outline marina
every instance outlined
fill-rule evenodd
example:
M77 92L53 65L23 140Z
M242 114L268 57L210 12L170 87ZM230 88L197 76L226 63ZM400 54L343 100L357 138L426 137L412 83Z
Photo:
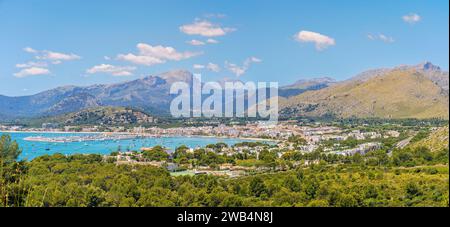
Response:
M172 152L181 145L185 145L191 148L203 147L209 144L213 144L221 142L231 145L245 141L249 142L255 140L249 139L227 138L214 137L178 136L165 136L157 137L149 135L117 134L85 133L54 133L8 132L13 140L17 141L23 152L18 158L22 160L30 160L43 155L51 155L56 153L60 153L65 155L80 154L99 154L106 155L116 151L137 151L144 147L153 147L159 145L168 148L168 152Z
M77 142L100 141L111 141L135 139L150 138L153 136L147 136L131 134L96 134L94 135L80 135L64 136L54 137L36 136L32 136L24 138L25 141L43 142L58 143L68 143Z

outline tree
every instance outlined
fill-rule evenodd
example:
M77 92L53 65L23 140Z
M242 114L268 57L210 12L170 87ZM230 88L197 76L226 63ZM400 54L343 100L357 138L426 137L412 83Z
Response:
M250 182L250 186L249 184L251 194L256 197L260 197L261 195L262 194L266 192L267 190L263 180L259 177L254 177Z
M173 154L173 158L176 158L174 159L185 157L187 155L187 151L190 149L186 146L184 145L180 145L182 146L176 148L175 152Z
M406 192L409 198L414 198L414 197L422 195L422 193L419 187L416 183L412 182L409 182L406 186Z
M12 141L10 135L2 135L0 139L0 164L8 164L17 160L18 156L20 155L22 151L19 147L16 141Z
M157 146L148 151L144 151L143 156L144 154L144 157L151 161L165 161L169 158L169 154L161 147L159 146Z
M356 207L358 206L358 202L357 201L353 195L354 194L340 194L338 199L337 202L337 206L340 207Z
M22 151L19 147L16 141L12 141L10 135L2 135L0 139L0 198L1 196L0 206L6 206L16 203L16 201L9 201L10 194L15 194L11 190L20 179L20 174L21 172L20 163L15 162ZM16 197L17 200L21 200L20 199Z
M284 181L283 184L285 187L294 192L299 192L301 190L301 186L300 182L296 177L292 176L288 176Z

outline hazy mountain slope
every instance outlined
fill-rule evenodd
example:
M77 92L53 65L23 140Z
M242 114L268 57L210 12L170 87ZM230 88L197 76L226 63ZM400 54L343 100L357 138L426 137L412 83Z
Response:
M61 87L36 94L31 96L15 97L0 96L0 114L9 118L26 117L52 116L67 113L73 112L92 107L103 106L111 106L138 107L156 114L163 114L168 112L170 102L172 98L169 94L170 86L173 82L179 81L192 82L192 75L189 71L177 70L155 76L151 76L127 82L108 85L96 85L85 87L69 86Z
M448 74L442 73L429 73L427 74L420 70L409 67L407 68L398 68L369 76L359 77L340 83L318 91L310 91L284 101L280 101L281 108L283 109L282 113L287 115L322 116L327 114L345 118L350 117L369 117L392 118L429 118L436 117L448 119L449 115L449 110L448 105L449 101L448 92L445 88L446 83L448 88ZM430 75L436 76L433 81L430 77ZM441 83L436 82L438 78Z
M348 80L341 82L336 82L328 77L309 80L300 80L293 84L279 88L279 102L282 115L295 116L316 116L331 115L339 117L370 117L393 118L429 118L433 117L448 118L449 114L449 74L433 64L428 62L412 66L400 66L390 69L379 69L366 71ZM138 108L155 115L169 114L169 106L173 97L169 93L171 84L180 81L192 83L194 77L189 71L175 70L166 73L126 82L108 85L94 85L85 87L65 86L39 93L35 95L19 97L0 96L0 115L2 120L9 119L52 116L79 111L88 108L107 106ZM224 84L224 80L218 83Z
M299 80L293 84L285 86L279 88L279 96L286 98L287 98L301 94L307 91L314 90L319 90L327 87L337 82L333 79L328 77L322 77L324 78L319 78L303 80Z

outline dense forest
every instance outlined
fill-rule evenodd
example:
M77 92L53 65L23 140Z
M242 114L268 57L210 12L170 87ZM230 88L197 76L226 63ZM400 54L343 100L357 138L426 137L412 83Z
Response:
M291 159L306 160L314 160L316 164L305 165L276 172L269 172L236 178L219 177L206 175L190 176L171 176L167 170L161 168L137 165L118 165L104 161L101 155L78 155L66 156L59 154L42 156L31 161L16 161L21 149L5 134L0 141L0 205L9 207L26 206L48 207L67 206L95 207L100 206L223 206L227 207L246 206L288 206L334 207L419 206L449 206L449 185L448 148L435 152L431 152L425 148L395 150L391 156L381 151L341 159L337 159L320 153L305 155L293 153L282 158L284 162Z

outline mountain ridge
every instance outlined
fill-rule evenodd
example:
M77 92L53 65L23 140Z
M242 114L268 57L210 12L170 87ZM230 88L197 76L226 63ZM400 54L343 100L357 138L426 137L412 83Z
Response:
M335 84L329 87L315 91L309 91L294 97L287 99L280 99L281 106L283 115L292 116L325 116L329 115L341 118L358 117L403 118L441 118L448 119L448 72L444 72L438 67L428 63L410 66L400 66L389 69L371 70L364 72L350 79Z
M34 95L14 97L0 95L0 114L5 116L20 117L36 117L48 115L57 115L81 110L88 107L105 106L120 106L125 107L130 106L142 108L155 113L159 112L163 113L167 111L171 98L169 94L170 85L174 82L179 81L192 81L192 74L185 70L174 70L169 72L119 83L109 84L99 84L82 87L70 85L59 87L38 93ZM71 108L62 108L64 105Z
M279 91L280 109L282 114L290 116L294 115L317 116L330 114L339 117L380 117L387 118L398 117L402 118L411 117L425 118L430 117L443 117L448 119L448 108L442 108L443 103L448 105L448 72L442 71L440 67L428 62L424 62L416 65L402 65L390 68L384 68L366 71L344 81L337 81L329 77L323 77L299 80L292 84L280 87ZM27 96L11 97L0 95L0 116L5 119L29 118L60 115L79 111L85 109L105 106L138 108L157 116L169 114L169 106L173 97L169 93L171 83L180 81L192 83L194 78L192 73L186 70L173 70L168 72L119 83L109 84L96 84L84 87L69 85L59 87ZM227 81L235 82L239 80L229 78L218 82L222 84ZM386 102L390 95L397 98L393 103ZM406 94L398 91L406 85L408 90ZM396 82L395 87L388 84ZM431 105L423 105L424 101ZM403 81L398 79L403 77Z

